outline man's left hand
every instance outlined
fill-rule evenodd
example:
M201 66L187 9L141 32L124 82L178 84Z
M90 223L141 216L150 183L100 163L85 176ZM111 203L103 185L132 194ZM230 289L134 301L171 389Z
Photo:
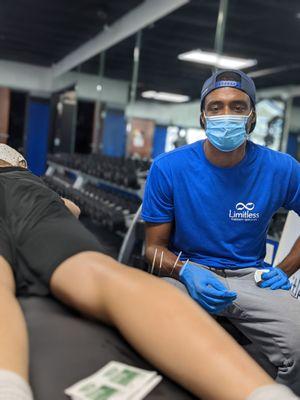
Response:
M288 290L291 288L291 284L287 275L284 271L277 267L275 268L271 268L269 272L267 272L263 273L261 277L263 281L260 285L260 287L264 288L268 288L268 287L273 290L281 289L284 290Z

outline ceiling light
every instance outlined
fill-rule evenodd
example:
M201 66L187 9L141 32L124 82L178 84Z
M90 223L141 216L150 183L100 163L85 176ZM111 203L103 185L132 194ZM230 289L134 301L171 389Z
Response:
M186 102L190 99L189 96L182 95L173 93L162 92L152 91L145 91L142 93L142 97L144 98L162 101L172 102L179 103Z
M186 61L194 62L202 64L212 65L220 68L237 69L241 69L253 66L257 64L257 60L253 59L246 59L227 56L223 55L219 55L213 52L208 52L199 49L183 53L178 55L178 59Z
M101 84L97 84L96 86L96 90L99 92L102 91L103 88Z

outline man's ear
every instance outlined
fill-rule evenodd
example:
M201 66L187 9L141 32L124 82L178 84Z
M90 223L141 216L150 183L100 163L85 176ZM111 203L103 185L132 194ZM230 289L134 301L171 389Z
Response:
M250 134L254 129L256 125L256 112L253 108L252 111L252 112L248 120L246 128L247 128L247 133Z
M206 124L205 115L203 111L202 111L200 115L200 124L201 128L205 130L206 128Z

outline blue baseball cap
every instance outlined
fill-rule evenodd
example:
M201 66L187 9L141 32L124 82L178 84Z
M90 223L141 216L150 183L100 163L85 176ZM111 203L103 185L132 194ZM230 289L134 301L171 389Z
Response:
M214 90L224 87L231 87L240 90L244 92L249 96L253 106L255 109L256 97L256 90L255 85L252 79L248 75L243 72L239 70L220 70L216 72L209 78L204 82L201 92L200 105L201 111L203 107L204 100L207 95ZM234 78L234 73L238 79L237 80L233 79L225 79L219 78L222 74L230 73Z

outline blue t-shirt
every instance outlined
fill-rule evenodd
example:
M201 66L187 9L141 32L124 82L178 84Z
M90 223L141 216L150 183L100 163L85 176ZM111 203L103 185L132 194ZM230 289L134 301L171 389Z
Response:
M227 268L262 267L265 256L267 231L273 214L281 207L300 213L300 164L289 155L266 148L248 141L245 156L238 164L230 168L224 168L213 165L206 157L203 147L204 141L200 141L161 155L154 160L147 180L143 204L142 217L145 221L152 223L160 223L173 222L169 249L175 253L182 251L182 260L187 259L201 264L218 268Z

